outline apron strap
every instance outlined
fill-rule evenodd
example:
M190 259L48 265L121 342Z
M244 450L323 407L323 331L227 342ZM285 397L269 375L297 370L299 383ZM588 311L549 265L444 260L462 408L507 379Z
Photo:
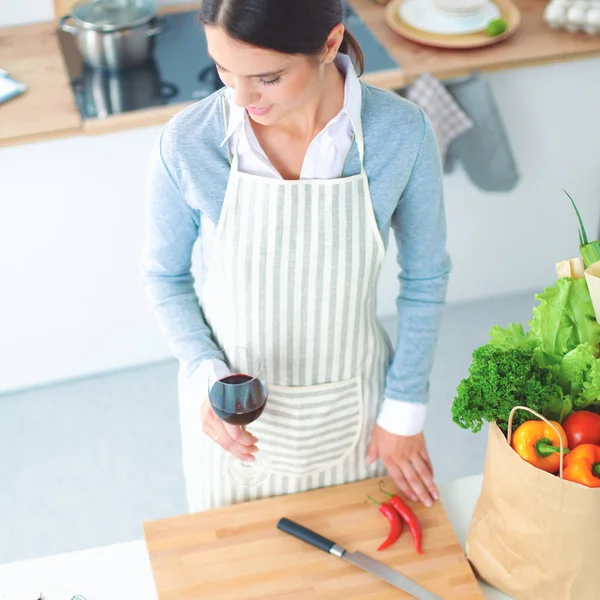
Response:
M355 139L357 146L359 154L361 166L361 173L365 173L364 162L364 140L362 126L362 122L360 121L356 124L355 135Z

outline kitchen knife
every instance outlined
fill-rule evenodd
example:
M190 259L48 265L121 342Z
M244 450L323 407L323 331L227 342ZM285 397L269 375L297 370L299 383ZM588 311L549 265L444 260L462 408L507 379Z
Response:
M365 570L407 593L417 600L443 600L439 597L406 576L392 569L386 565L360 552L349 552L332 541L301 525L286 518L281 518L277 524L277 528L328 553L345 560Z

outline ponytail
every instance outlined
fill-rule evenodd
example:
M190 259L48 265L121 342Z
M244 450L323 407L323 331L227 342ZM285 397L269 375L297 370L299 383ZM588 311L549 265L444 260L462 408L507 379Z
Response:
M343 40L340 46L340 52L347 54L352 58L353 62L358 69L358 74L359 76L363 74L365 66L364 55L359 43L353 35L346 29L344 35Z

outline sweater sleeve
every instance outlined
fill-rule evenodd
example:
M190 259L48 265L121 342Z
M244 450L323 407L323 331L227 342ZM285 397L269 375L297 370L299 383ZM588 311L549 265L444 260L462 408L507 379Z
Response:
M143 255L142 270L146 291L162 332L166 339L172 352L186 370L188 376L206 359L211 357L218 349L212 337L212 333L204 317L194 284L194 278L191 271L193 249L199 234L201 213L186 202L180 189L163 157L161 136L151 156L147 186L146 238Z
M415 415L422 415L429 398L429 382L446 295L451 263L446 247L446 225L443 192L443 173L438 144L432 126L422 109L423 138L409 179L391 220L398 249L397 258L400 269L399 277L400 291L397 299L398 337L395 353L386 378L385 405L395 401L414 405ZM407 406L400 410L386 410L387 414L406 414ZM417 420L422 422L423 418L418 416Z

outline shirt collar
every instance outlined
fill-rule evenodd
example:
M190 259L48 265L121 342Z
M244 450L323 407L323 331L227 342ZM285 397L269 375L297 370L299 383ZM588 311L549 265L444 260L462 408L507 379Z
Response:
M226 135L222 142L222 147L241 125L242 127L248 117L245 108L237 106L233 100L231 88L227 88L226 93L228 109L229 109L229 116Z
M359 79L349 56L345 54L338 53L334 61L339 70L345 75L344 96L344 104L338 116L342 114L346 114L350 120L354 131L359 131L361 126L362 91ZM229 115L226 135L221 144L222 147L236 131L249 119L245 108L237 106L233 100L231 87L226 90Z
M335 63L339 70L345 75L344 98L344 104L341 112L346 114L350 120L353 128L355 132L360 130L361 126L362 90L360 82L349 55L338 53L335 59Z

